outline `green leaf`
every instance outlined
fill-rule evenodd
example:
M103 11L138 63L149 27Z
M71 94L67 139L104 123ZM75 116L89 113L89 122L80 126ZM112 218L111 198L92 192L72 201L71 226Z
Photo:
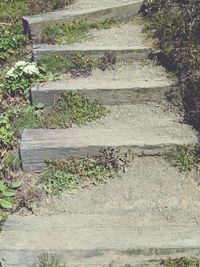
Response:
M3 181L0 181L0 192L3 192L6 188Z
M3 196L7 197L11 197L15 196L16 193L15 190L11 189L7 189L3 191Z
M38 103L34 106L38 109L43 109L44 107L44 103L40 102Z
M10 187L10 188L15 189L20 188L22 184L22 182L20 181L15 181L14 183L13 181Z
M0 206L3 208L8 209L12 209L13 207L13 206L12 202L4 199L0 199Z

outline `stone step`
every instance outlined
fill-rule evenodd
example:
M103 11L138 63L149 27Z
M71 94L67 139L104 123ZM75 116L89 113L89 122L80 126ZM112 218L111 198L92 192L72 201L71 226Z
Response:
M100 57L107 53L114 53L118 59L126 59L130 60L135 59L144 59L149 55L151 51L151 47L150 42L145 41L145 36L143 32L142 33L143 27L142 25L136 25L132 22L125 23L113 25L110 29L96 30L91 30L88 39L80 41L81 42L69 45L63 41L62 45L52 45L42 44L33 46L33 56L35 60L39 59L46 55L54 54L58 55L68 56L72 54L80 53L85 55L92 56Z
M174 121L178 119L161 113L164 111L151 109L150 107L140 106L131 106L126 112L126 106L121 106L122 108L117 111L118 107L112 107L113 112L104 119L82 127L76 127L68 129L28 129L23 132L20 148L22 163L24 171L39 171L45 168L45 161L51 158L67 158L71 156L82 158L88 155L95 156L102 148L111 147L115 147L120 149L122 154L129 149L136 154L156 155L161 154L175 146L180 145L195 145L197 142L197 136L190 126Z
M70 77L67 77L63 80L61 80L37 84L31 88L32 99L33 103L42 102L48 106L53 105L59 97L62 91L73 91L84 95L91 100L95 100L96 99L106 105L113 105L132 104L153 101L161 101L172 85L173 81L161 66L157 66L150 63L147 65L143 65L142 62L134 62L132 63L120 63L113 69L102 71L97 69L93 71L91 76L87 77L82 77L74 79Z
M30 38L34 39L39 40L43 28L54 23L63 22L67 22L80 21L84 19L90 20L98 22L101 22L107 19L123 20L127 20L127 18L135 16L141 8L143 1L141 0L81 0L76 0L74 4L70 5L69 7L65 9L47 13L35 15L27 17L23 17L23 23L25 32L29 35Z
M173 257L188 256L200 257L200 231L199 226L194 224L181 225L166 223L164 224L157 221L145 222L144 219L139 222L132 216L109 215L85 214L61 214L63 215L41 216L32 216L22 217L14 215L9 217L4 227L0 237L0 261L2 261L4 267L26 267L33 263L41 253L54 253L61 257L63 261L67 263L67 266L113 266L130 266L156 266L156 262L163 258Z

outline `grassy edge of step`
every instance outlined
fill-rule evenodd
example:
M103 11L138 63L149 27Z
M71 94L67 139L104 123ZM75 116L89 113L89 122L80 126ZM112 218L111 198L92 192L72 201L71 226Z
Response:
M77 22L81 20L86 19L98 22L102 22L106 19L113 19L121 21L123 20L127 20L127 18L133 17L139 12L143 2L142 0L136 0L134 1L130 1L130 3L116 5L112 6L97 8L92 8L84 10L70 10L70 8L65 10L56 11L38 15L32 16L26 16L22 18L24 28L24 32L28 35L30 39L36 39L36 40L40 39L42 30L46 26L56 22L71 22L75 21Z

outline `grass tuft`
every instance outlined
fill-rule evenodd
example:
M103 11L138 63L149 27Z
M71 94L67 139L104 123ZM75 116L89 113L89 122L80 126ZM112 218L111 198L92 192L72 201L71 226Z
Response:
M42 254L42 255L38 257L38 261L34 264L29 267L62 267L65 265L61 264L61 261L59 257L55 255L51 254Z

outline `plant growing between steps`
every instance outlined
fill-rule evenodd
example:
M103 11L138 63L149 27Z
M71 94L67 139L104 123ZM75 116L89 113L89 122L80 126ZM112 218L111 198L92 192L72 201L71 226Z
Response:
M104 20L106 21L100 23L87 21L88 20L83 20L79 22L74 22L70 24L68 23L57 23L51 26L48 26L43 29L42 34L42 43L54 44L63 45L67 45L72 44L76 42L80 42L84 40L92 38L92 34L90 34L90 30L95 29L99 30L104 29L110 29L114 22L110 20Z
M65 190L70 191L80 186L85 187L91 185L91 184L96 185L100 183L105 183L109 179L113 179L118 175L120 171L124 171L130 159L128 159L128 155L126 152L125 156L120 156L119 152L112 148L108 148L101 151L98 156L94 157L87 157L83 159L77 159L73 157L66 160L51 160L47 161L47 168L39 177L39 183L43 184L43 188L50 194L56 194L60 193Z
M38 257L38 261L34 264L29 266L30 267L65 267L65 265L61 263L61 261L59 257L55 255L49 254L42 254L42 255Z
M37 123L37 128L66 128L71 127L75 124L80 126L81 125L105 116L109 113L109 110L105 107L98 101L89 101L86 97L69 91L70 92L62 93L58 101L50 110L44 111L42 115L39 119Z
M60 55L53 55L45 56L37 62L40 64L38 65L45 66L46 70L53 73L70 73L73 78L75 78L81 76L88 76L92 73L92 69L98 68L104 71L107 69L114 68L117 62L117 59L115 55L111 53L105 53L104 57L98 58L81 54L73 54L69 56L64 57Z
M187 258L183 257L182 258L172 259L163 260L161 263L161 266L168 267L200 267L200 260Z
M167 161L171 162L172 163L174 167L178 167L180 171L190 171L194 168L198 168L200 160L199 155L199 149L198 147L194 148L192 148L188 146L177 146L176 148L167 153L166 157Z

